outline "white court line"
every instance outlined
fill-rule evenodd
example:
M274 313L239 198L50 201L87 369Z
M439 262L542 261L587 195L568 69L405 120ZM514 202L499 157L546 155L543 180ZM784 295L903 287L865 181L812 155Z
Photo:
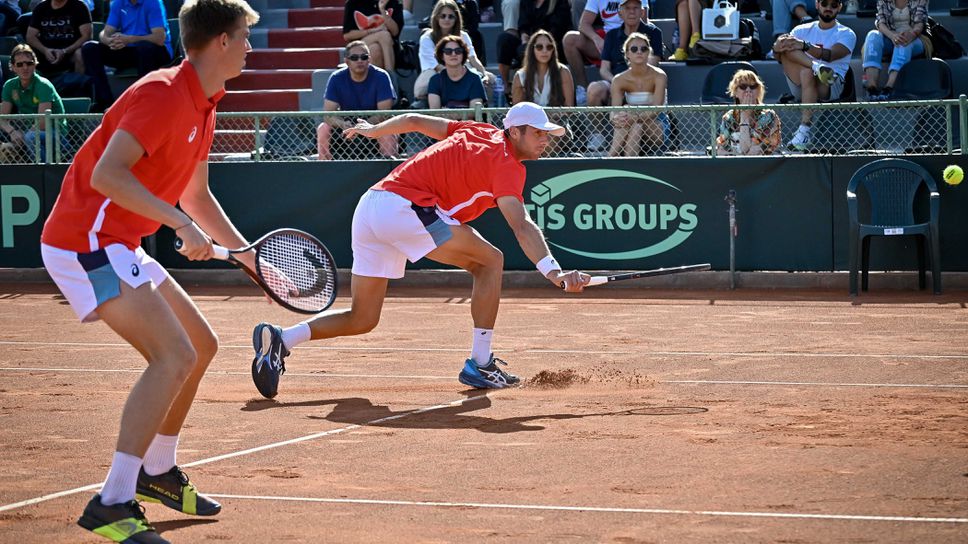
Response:
M939 388L968 389L968 384L912 384L813 382L768 381L714 380L658 380L658 383L677 385L758 385L836 387L870 387L893 388ZM307 373L287 372L286 377L348 378L379 379L399 379L452 380L453 376L405 375L362 374L326 373ZM21 372L105 373L126 373L139 374L143 372L144 368L119 369L71 368L21 367L0 367L0 371ZM239 372L208 370L205 376L249 376L251 372Z
M711 356L760 357L862 358L968 360L968 354L933 355L929 354L873 354L826 352L745 352L713 351L661 351L627 350L606 351L600 350L565 350L525 349L508 349L504 351L514 353L556 354L611 355L674 356L706 357ZM308 346L304 345L293 349L298 350L377 352L448 352L465 353L467 348L430 348L371 346L365 347L333 346ZM129 348L130 344L124 343L50 342L28 341L0 341L0 345L18 345L47 347L54 346L87 347L106 347ZM251 345L220 344L220 348L229 349L252 349Z
M389 500L371 499L328 498L273 496L260 496L225 494L208 494L208 496L219 498L252 500L300 502L338 504L360 504L406 506L497 509L616 513L734 517L780 518L791 519L812 519L854 521L944 523L968 523L968 518L857 515L835 514L816 514L802 513L719 511L669 509L546 505L459 502Z
M484 397L487 395L480 395L426 407L376 419L359 424L354 424L332 430L314 433L292 439L271 443L256 447L207 458L181 465L183 467L194 467L236 457L248 455L259 452L339 434L364 427L415 415L461 405ZM96 483L77 488L53 493L18 502L0 506L0 512L11 510L70 495L99 488L102 483Z

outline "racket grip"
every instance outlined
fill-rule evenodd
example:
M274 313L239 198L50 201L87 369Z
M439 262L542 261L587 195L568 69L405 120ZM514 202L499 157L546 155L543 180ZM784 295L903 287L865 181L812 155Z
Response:
M592 276L589 281L586 285L586 287L593 286L601 285L609 282L607 276Z
M230 255L229 250L219 245L213 244L213 251L214 253L213 258L220 260L228 260ZM181 252L183 245L183 241L180 237L176 237L173 244L176 251Z

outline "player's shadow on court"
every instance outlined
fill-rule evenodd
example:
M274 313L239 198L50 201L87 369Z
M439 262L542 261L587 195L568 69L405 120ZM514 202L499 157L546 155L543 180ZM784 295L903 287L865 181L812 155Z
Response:
M182 519L154 522L152 522L152 526L154 527L158 534L163 534L170 531L175 531L194 526L205 525L214 523L218 523L218 519L199 519Z
M333 405L333 409L325 416L309 415L309 419L376 427L416 429L473 429L486 433L500 434L544 430L545 426L535 423L540 421L578 419L589 417L614 416L662 416L696 414L709 411L702 407L658 407L644 406L613 412L540 414L499 419L471 414L492 407L492 402L487 393L476 390L460 392L468 398L461 402L439 408L428 408L395 411L385 405L375 405L368 399L356 397L287 403L263 400L249 401L242 411L256 411L272 408L295 407L312 407Z

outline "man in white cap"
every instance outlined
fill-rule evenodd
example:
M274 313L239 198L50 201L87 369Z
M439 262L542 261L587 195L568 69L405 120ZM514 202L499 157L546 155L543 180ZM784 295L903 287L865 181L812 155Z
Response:
M494 206L500 209L526 255L552 284L569 292L581 292L590 277L586 273L562 270L552 256L541 230L530 218L522 201L526 170L521 161L538 159L549 144L549 136L562 136L566 129L550 122L540 106L525 101L510 108L504 120L504 131L486 123L450 120L413 113L393 117L374 126L363 120L343 133L349 138L359 135L374 138L416 131L439 141L400 165L363 195L355 211L352 223L352 303L349 309L327 311L286 329L263 322L253 332L255 355L252 370L256 387L268 399L277 395L279 376L285 371L284 360L294 346L307 341L367 333L378 324L389 280L403 277L407 260L414 262L425 257L444 264L460 267L474 275L471 309L474 326L471 354L457 378L461 383L476 388L501 388L518 384L519 378L499 368L506 363L494 357L489 348L499 306L504 261L502 252L466 224Z

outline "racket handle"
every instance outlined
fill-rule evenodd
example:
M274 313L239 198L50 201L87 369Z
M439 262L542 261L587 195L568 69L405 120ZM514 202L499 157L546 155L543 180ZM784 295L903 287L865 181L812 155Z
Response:
M219 245L213 244L213 249L214 253L213 258L220 260L228 260L230 256L229 250ZM183 241L180 237L176 237L174 241L174 247L176 251L180 253L183 246Z
M595 286L604 284L608 282L608 276L592 276L589 281L586 285L586 287L591 286Z

